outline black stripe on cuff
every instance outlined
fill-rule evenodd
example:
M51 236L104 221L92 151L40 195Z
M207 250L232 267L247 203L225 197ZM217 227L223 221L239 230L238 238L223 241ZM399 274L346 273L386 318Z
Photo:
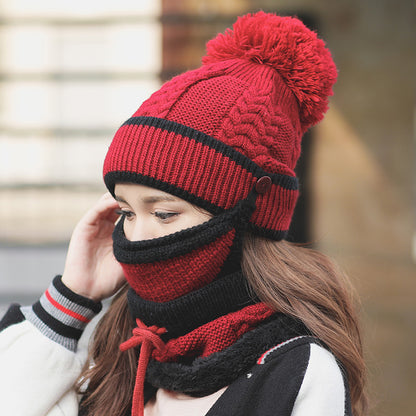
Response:
M53 331L62 336L67 338L71 338L77 340L79 340L81 336L83 331L66 325L59 321L53 317L47 312L45 310L42 306L38 300L32 307L33 311L40 320L48 327Z
M58 275L53 280L53 285L64 297L78 305L88 308L96 314L100 312L102 308L101 302L96 302L86 297L77 294L64 285L61 280L62 276Z

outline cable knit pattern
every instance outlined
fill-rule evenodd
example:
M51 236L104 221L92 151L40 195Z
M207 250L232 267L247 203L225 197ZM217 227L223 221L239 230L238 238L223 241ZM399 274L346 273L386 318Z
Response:
M238 99L228 115L223 122L222 128L224 140L227 144L239 151L268 172L278 173L295 177L294 167L300 152L300 138L297 140L299 125L290 120L283 112L273 106L269 91L259 91L249 87ZM280 140L276 141L277 136Z
M202 80L217 76L222 74L222 69L217 67L213 69L208 67L188 72L185 80L182 75L176 76L166 83L157 91L150 96L132 116L156 116L162 118L166 118L173 105L179 100L183 93L193 85L198 83Z
M281 75L285 82L299 102L299 115L302 125L302 130L306 131L310 126L321 120L328 106L328 96L332 95L332 85L336 82L337 72L329 51L322 40L317 37L316 33L305 27L303 23L296 18L287 16L283 17L261 12L254 14L248 14L238 19L232 28L208 42L207 47L208 54L202 59L204 63L222 62L228 59L240 58L260 64L272 67Z

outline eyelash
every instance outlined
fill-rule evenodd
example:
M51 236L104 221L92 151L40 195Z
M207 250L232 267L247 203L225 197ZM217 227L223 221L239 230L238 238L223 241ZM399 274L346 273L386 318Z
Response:
M154 212L150 212L150 214L155 216L158 219L162 221L166 221L175 216L179 215L179 213L171 212L173 213L168 212L156 211ZM118 209L120 210L116 210L116 213L121 216L123 216L128 219L132 218L134 215L134 213L130 211L126 210Z
M134 215L133 212L126 210L119 209L115 211L117 215L119 215L123 217L126 217L128 219L132 217Z
M162 221L164 221L168 220L173 217L178 215L180 214L172 212L167 212L156 211L150 213Z

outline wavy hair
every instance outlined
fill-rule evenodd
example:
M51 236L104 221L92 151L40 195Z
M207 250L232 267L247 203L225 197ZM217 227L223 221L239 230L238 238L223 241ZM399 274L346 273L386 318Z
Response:
M363 416L367 413L368 402L366 391L366 370L363 354L362 340L357 311L358 307L357 297L350 281L334 262L325 255L315 250L284 241L278 242L263 238L253 236L249 234L245 238L243 251L242 270L253 290L261 300L275 310L300 319L311 332L328 347L337 359L346 374L350 390L353 413L356 416Z

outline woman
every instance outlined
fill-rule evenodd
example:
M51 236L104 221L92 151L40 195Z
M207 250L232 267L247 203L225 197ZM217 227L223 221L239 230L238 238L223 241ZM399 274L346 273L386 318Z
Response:
M2 405L9 413L31 415L127 415L181 415L365 415L366 409L361 338L349 283L327 258L316 252L284 242L299 191L294 168L300 152L301 136L309 127L322 119L336 78L336 68L323 42L297 19L260 12L239 18L233 28L208 43L202 67L174 78L152 95L116 133L104 162L104 180L109 191L78 224L72 237L63 276L56 278L37 304L27 308L11 307L3 320L0 340L3 390L8 394ZM116 293L113 303L98 325L87 360L77 350L77 342L87 322L101 309L101 300Z

